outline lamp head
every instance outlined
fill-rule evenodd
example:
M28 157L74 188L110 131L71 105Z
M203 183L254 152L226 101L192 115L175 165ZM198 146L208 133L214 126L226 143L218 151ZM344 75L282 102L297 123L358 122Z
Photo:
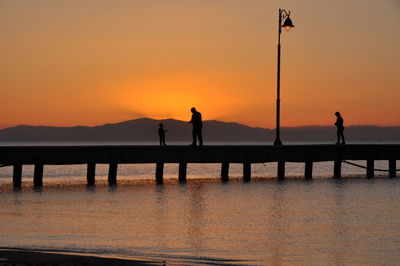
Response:
M295 27L292 22L292 21L289 16L288 16L284 22L282 26L286 31L290 31L291 29L291 28Z

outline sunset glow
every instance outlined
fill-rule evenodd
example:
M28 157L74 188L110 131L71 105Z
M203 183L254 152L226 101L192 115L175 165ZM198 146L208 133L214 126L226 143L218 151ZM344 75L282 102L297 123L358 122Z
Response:
M190 108L194 106L203 113L203 119L239 122L252 126L274 128L275 124L277 21L279 8L291 10L291 18L296 26L289 32L282 32L282 61L281 72L282 126L333 125L335 111L341 111L348 125L400 125L399 89L400 35L389 25L400 25L400 4L393 0L376 1L370 0L335 1L250 1L246 0L196 1L171 0L137 1L24 1L2 0L0 4L0 91L1 128L22 124L63 126L103 124L144 117L159 119L172 118L182 120L190 120Z

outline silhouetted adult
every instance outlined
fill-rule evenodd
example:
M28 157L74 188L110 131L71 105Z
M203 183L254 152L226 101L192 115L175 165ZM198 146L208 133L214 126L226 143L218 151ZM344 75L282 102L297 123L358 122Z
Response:
M164 130L163 124L161 123L160 122L158 132L160 141L160 145L164 146L166 145L165 138L165 134L167 131L168 130Z
M344 131L344 121L340 113L338 112L335 113L335 114L337 118L336 122L334 124L337 128L337 143L335 144L340 144L340 139L342 139L342 144L345 144Z
M199 141L199 145L201 146L203 145L202 130L202 117L201 113L196 110L196 108L192 107L191 110L192 114L192 118L191 119L188 123L192 123L193 127L192 135L193 137L193 141L191 145L194 146L196 146L197 141L197 137Z

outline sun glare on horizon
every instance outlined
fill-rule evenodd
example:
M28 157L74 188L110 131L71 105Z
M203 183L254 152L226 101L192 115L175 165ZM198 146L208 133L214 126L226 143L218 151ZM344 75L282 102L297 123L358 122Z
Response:
M249 108L248 104L248 100L245 95L232 84L229 87L229 82L225 79L223 75L215 75L203 73L167 73L169 74L157 77L151 77L140 82L128 81L123 84L119 85L113 98L115 104L134 112L150 118L159 119L171 118L181 120L187 120L190 116L190 108L195 107L202 111L207 120L210 120L227 117L227 118L236 116L238 111L244 108ZM247 98L251 98L250 94Z

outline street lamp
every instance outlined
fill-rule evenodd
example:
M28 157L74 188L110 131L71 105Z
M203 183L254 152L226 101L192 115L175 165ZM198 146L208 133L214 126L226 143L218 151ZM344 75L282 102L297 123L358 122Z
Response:
M286 31L290 31L294 26L290 18L290 11L287 12L287 11L283 9L279 9L279 15L278 36L278 47L277 68L277 89L276 110L276 138L274 142L274 145L282 145L282 142L280 138L280 62L281 50L280 37L283 27ZM282 24L282 19L285 19L284 23Z

